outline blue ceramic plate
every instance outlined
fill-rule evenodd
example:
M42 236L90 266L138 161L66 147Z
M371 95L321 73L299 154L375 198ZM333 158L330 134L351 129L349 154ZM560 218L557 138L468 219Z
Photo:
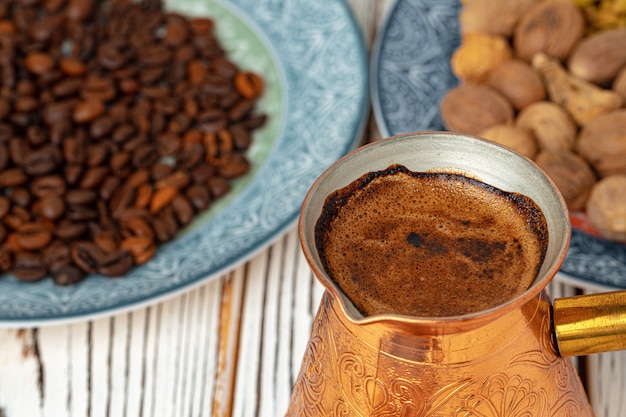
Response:
M364 128L369 102L368 54L360 30L344 0L312 2L305 0L274 0L270 2L254 0L171 0L170 9L189 15L205 15L215 18L217 35L230 57L242 67L256 71L264 77L267 89L256 111L269 115L268 123L256 133L249 155L253 168L249 175L240 179L227 196L194 222L175 240L159 248L152 260L119 279L91 276L79 284L68 287L56 287L50 279L26 285L10 275L0 276L0 327L29 327L88 319L116 313L152 303L181 292L221 274L246 260L280 236L282 232L296 221L302 201L309 187L327 166L356 146Z
M449 59L460 42L458 15L462 4L455 0L398 0L391 8L375 42L370 69L372 98L375 117L383 137L422 130L445 130L438 107L447 90L459 84L449 65ZM567 277L582 284L606 288L626 287L626 246L593 236L574 228L570 249L561 270Z

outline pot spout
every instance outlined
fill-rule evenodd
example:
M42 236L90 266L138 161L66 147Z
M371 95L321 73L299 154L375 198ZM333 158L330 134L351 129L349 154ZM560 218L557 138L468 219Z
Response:
M626 290L554 299L553 308L554 331L559 352L563 356L578 356L626 349Z

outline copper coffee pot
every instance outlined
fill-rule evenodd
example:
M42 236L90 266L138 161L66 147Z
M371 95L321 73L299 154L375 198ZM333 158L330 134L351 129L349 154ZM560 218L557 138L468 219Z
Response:
M314 322L311 336L292 395L287 416L364 416L552 417L594 416L570 356L626 349L626 291L559 299L552 304L545 289L562 264L568 248L571 230L566 206L562 197L550 179L530 160L500 145L473 137L443 132L426 132L397 136L364 146L341 159L324 172L311 188L300 211L299 232L304 253L316 277L326 289ZM525 293L492 309L462 316L437 318L390 315L363 316L325 272L315 249L314 227L326 196L368 172L384 169L393 164L402 164L413 171L451 172L473 177L501 189L529 196L541 207L548 222L549 240L546 257L538 277Z

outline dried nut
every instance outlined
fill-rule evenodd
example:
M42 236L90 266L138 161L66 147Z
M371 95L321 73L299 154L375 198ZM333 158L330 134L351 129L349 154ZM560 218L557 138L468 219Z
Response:
M533 58L532 65L541 73L546 85L550 99L567 110L579 125L583 125L594 119L599 115L620 108L624 100L620 94L610 90L606 90L579 78L569 73L564 69L559 61L540 52Z
M499 35L493 35L481 33L468 33L463 36L461 45L454 52L451 58L451 66L454 73L461 79L470 82L480 83L486 80L490 72L512 58L512 51L506 38Z
M480 32L506 36L512 36L515 27L523 13L536 4L539 0L494 1L492 0L472 0L464 4L459 16L460 25L463 33L476 32Z
M491 87L480 85L462 84L448 91L441 101L441 112L442 118L448 130L468 134L477 134L488 127L498 124L512 123L514 114L513 108L510 102L503 96Z
M572 49L584 35L585 19L581 10L570 0L548 0L537 4L525 13L516 27L513 40L514 48L517 57L529 61L537 52L544 52L558 59L563 60L567 57Z
M569 151L554 152L545 150L536 155L535 161L539 167L543 169L554 182L562 194L570 211L576 211L584 209L587 200L592 187L596 181L596 176L591 168L585 159L576 153Z
M577 132L577 126L567 112L557 104L547 101L540 101L532 104L523 109L518 115L516 122L517 126L531 131L537 140L540 150L546 150L558 151L567 150L572 150L575 144Z
M605 237L609 239L621 241L626 241L626 175L614 175L605 178L596 183L592 189L586 207L587 215L591 224Z
M521 60L514 59L504 63L491 72L487 82L489 86L495 89L505 96L513 105L515 109L519 110L535 102L546 99L546 90L542 79L539 73L529 64Z
M615 78L619 71L626 63L626 48L623 47L626 43L626 28L617 28L596 33L580 41L573 50L568 59L568 69L574 75L595 84L603 85L607 85Z
M578 153L588 160L600 177L606 177L615 174L626 174L626 110L620 110L602 115L587 124L581 131L578 137L577 146Z
M529 130L510 124L501 124L499 125L494 125L479 133L478 136L506 146L522 154L527 157L532 159L538 151L538 146L535 137Z

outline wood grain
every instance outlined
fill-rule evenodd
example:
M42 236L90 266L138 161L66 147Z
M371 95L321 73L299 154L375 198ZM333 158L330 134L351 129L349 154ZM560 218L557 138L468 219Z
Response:
M0 329L0 417L44 416L57 417L114 417L281 416L286 411L293 383L297 375L323 289L313 277L301 251L296 231L294 226L270 247L228 273L189 292L158 304L126 313L87 322L34 329ZM588 390L597 417L620 417L626 415L626 352L617 352L590 356L584 362ZM348 0L370 49L378 29L393 0ZM576 289L557 280L551 287L552 296L570 296ZM373 141L381 138L374 119L370 117L362 141Z

